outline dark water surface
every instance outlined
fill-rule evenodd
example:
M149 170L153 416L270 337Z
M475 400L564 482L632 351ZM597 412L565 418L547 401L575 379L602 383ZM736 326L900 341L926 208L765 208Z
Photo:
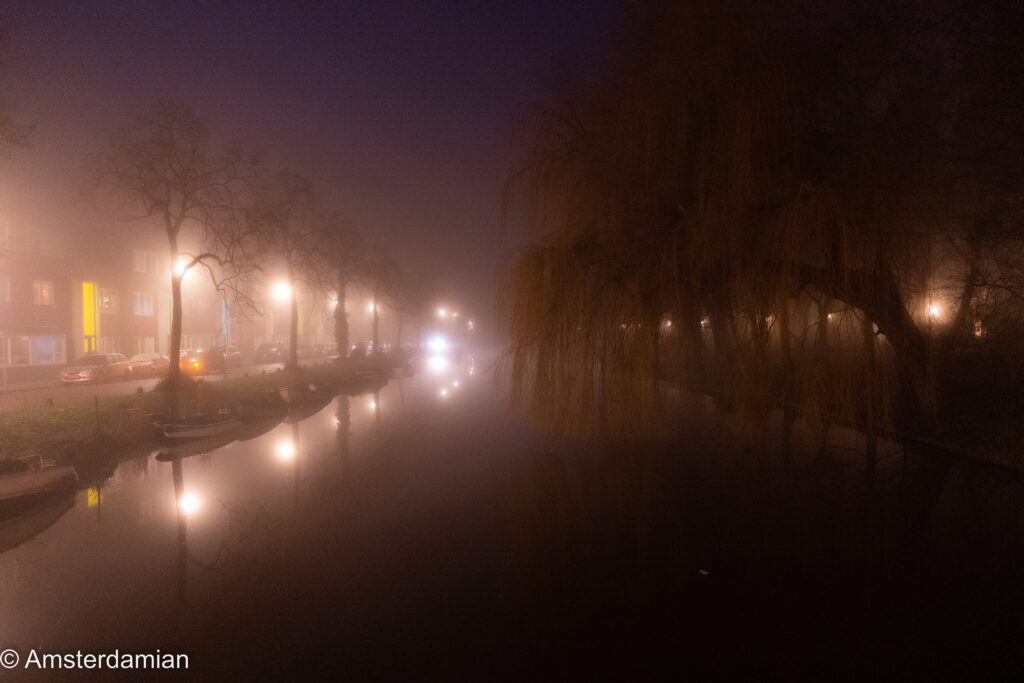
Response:
M123 462L102 486L53 502L17 531L34 537L0 554L0 650L184 652L191 658L187 677L202 679L327 677L351 680L635 679L666 675L704 679L1011 679L1020 672L1019 637L1024 634L1023 486L1016 477L965 464L909 456L869 493L859 472L838 460L792 466L784 476L777 459L702 423L671 443L584 444L543 438L516 415L488 377L424 374L391 382L376 395L336 398L314 415L205 454L163 463L152 454Z

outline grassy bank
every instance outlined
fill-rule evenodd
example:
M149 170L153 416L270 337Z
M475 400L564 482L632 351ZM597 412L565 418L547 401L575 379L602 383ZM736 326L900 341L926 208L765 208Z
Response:
M92 456L105 458L157 445L151 430L152 414L184 415L233 407L242 399L295 384L313 384L340 388L354 379L354 367L347 363L327 364L226 379L217 382L193 381L174 391L155 390L142 393L90 399L60 407L45 407L0 415L0 460L37 456L87 457Z

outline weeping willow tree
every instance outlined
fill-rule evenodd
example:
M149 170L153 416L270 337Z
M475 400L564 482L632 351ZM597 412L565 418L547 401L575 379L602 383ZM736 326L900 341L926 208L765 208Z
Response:
M657 383L675 357L686 385L717 396L732 409L760 414L781 404L874 426L925 423L933 407L928 342L914 320L902 282L941 195L943 68L935 34L919 35L932 18L910 3L828 5L821 13L786 2L699 2L643 3L621 30L602 78L535 112L528 122L525 154L509 180L509 195L524 206L531 239L511 267L506 298L513 396L549 424L575 432L633 433L648 428L657 413Z

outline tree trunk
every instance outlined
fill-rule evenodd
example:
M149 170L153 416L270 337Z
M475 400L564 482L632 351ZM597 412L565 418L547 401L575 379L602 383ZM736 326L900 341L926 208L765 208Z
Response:
M297 289L294 281L289 273L291 285L289 340L288 360L286 364L287 368L294 369L298 368L297 354L298 336L298 310Z
M877 452L877 433L878 429L876 413L875 388L877 381L877 364L875 350L874 324L870 316L865 313L862 323L862 335L863 351L865 355L864 416L864 427L866 443L865 450L865 475L869 484L873 484L876 474Z
M372 311L372 335L373 355L380 355L379 336L378 295L378 287L375 285L373 294Z
M168 353L169 363L167 379L169 386L174 387L178 385L181 377L180 368L181 341L183 310L182 312L181 285L184 273L180 274L175 273L178 256L178 252L175 238L169 236L171 263L171 293L172 307L170 336Z
M339 357L343 359L347 357L349 349L349 337L346 306L346 295L347 279L345 275L339 273L337 285L337 301L334 318L335 326L335 341L338 348Z
M895 412L897 425L909 430L930 429L934 421L934 384L930 369L928 347L924 336L907 311L904 300L891 271L884 263L879 263L873 272L849 270L837 277L828 274L820 267L804 264L799 267L800 281L865 312L875 323L894 349L899 393Z

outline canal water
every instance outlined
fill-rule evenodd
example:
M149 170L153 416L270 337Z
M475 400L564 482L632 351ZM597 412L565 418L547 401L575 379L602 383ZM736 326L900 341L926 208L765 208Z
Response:
M298 674L364 680L423 679L633 679L670 673L696 678L914 678L927 671L947 677L998 677L1021 669L1016 641L1024 632L1024 519L1020 479L976 465L911 456L870 491L844 457L780 470L778 457L733 440L714 423L690 423L671 441L596 444L556 439L532 430L488 374L466 365L454 373L394 379L375 394L336 397L316 412L205 453L168 461L156 451L122 462L107 479L41 507L33 518L0 528L0 651L186 653L192 679L275 678Z

